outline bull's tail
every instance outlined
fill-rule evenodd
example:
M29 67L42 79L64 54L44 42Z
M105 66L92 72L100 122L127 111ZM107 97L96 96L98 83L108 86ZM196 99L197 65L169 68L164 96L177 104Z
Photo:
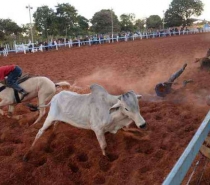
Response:
M45 105L41 105L39 106L28 103L24 104L28 107L29 107L30 111L33 111L31 112L36 111L37 111L41 108L44 108L50 106L51 102L51 100L49 103Z
M63 81L61 82L55 83L55 87L62 87L64 89L69 89L70 85L71 84L65 81Z

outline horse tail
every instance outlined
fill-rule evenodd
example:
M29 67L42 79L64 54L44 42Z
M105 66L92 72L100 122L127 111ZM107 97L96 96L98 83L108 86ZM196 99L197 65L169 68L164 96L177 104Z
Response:
M35 112L33 111L37 111L41 108L44 108L50 106L51 102L51 100L49 103L45 105L41 105L39 106L28 103L24 104L28 107L29 107L30 111Z
M63 81L61 82L55 83L55 87L62 87L64 89L69 89L70 85L71 84L65 81Z

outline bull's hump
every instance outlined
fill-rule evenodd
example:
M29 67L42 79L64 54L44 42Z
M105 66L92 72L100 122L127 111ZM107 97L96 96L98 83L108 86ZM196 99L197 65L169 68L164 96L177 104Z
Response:
M97 84L94 84L90 86L91 94L92 97L106 97L109 93L105 90L107 89L105 89L101 86Z
M105 89L105 88L97 84L92 84L90 87L91 93L95 94L106 93L107 94L108 93Z
M66 90L62 91L59 93L57 93L61 96L59 97L65 97L78 95L78 93L70 91L64 91Z

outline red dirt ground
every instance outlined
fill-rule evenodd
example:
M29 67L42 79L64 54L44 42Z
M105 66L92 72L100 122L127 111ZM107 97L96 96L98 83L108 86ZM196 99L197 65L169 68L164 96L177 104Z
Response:
M88 86L93 83L98 83L104 86L111 94L119 94L132 89L137 93L144 95L140 102L141 112L148 124L147 129L133 133L120 130L117 134L106 134L108 157L103 157L94 133L90 130L84 130L60 123L53 139L50 137L52 128L47 131L37 144L29 162L23 162L22 158L31 145L39 128L43 125L44 119L36 125L28 127L34 121L35 112L31 113L22 105L16 106L16 114L24 114L24 118L19 121L0 116L0 185L13 184L52 184L56 185L67 184L78 184L85 185L98 184L119 185L123 184L134 185L161 184L164 180L188 144L210 108L206 104L206 97L210 91L209 71L199 71L199 64L193 62L196 57L203 57L210 46L210 34L198 34L175 37L145 40L141 40L79 48L68 49L30 54L11 54L6 58L0 57L0 65L16 64L22 67L25 72L46 76L56 82L66 80L82 88L70 88L80 93L89 93ZM154 88L156 83L167 80L171 74L180 68L185 62L189 63L186 70L178 80L178 84L173 86L177 90L164 99L155 97ZM202 184L210 182L208 174L210 170L208 165L201 180ZM185 89L180 88L184 79L194 79L193 83L187 85ZM196 184L200 171L195 174L191 184Z

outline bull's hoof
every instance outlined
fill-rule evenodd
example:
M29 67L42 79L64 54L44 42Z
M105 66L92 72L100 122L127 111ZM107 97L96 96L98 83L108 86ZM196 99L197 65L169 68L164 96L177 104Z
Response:
M105 150L102 150L103 157L104 156L106 156L106 154Z
M145 129L147 124L146 123L145 124L138 126L142 129Z
M24 162L28 162L29 158L27 154L25 156L24 154L23 160Z

